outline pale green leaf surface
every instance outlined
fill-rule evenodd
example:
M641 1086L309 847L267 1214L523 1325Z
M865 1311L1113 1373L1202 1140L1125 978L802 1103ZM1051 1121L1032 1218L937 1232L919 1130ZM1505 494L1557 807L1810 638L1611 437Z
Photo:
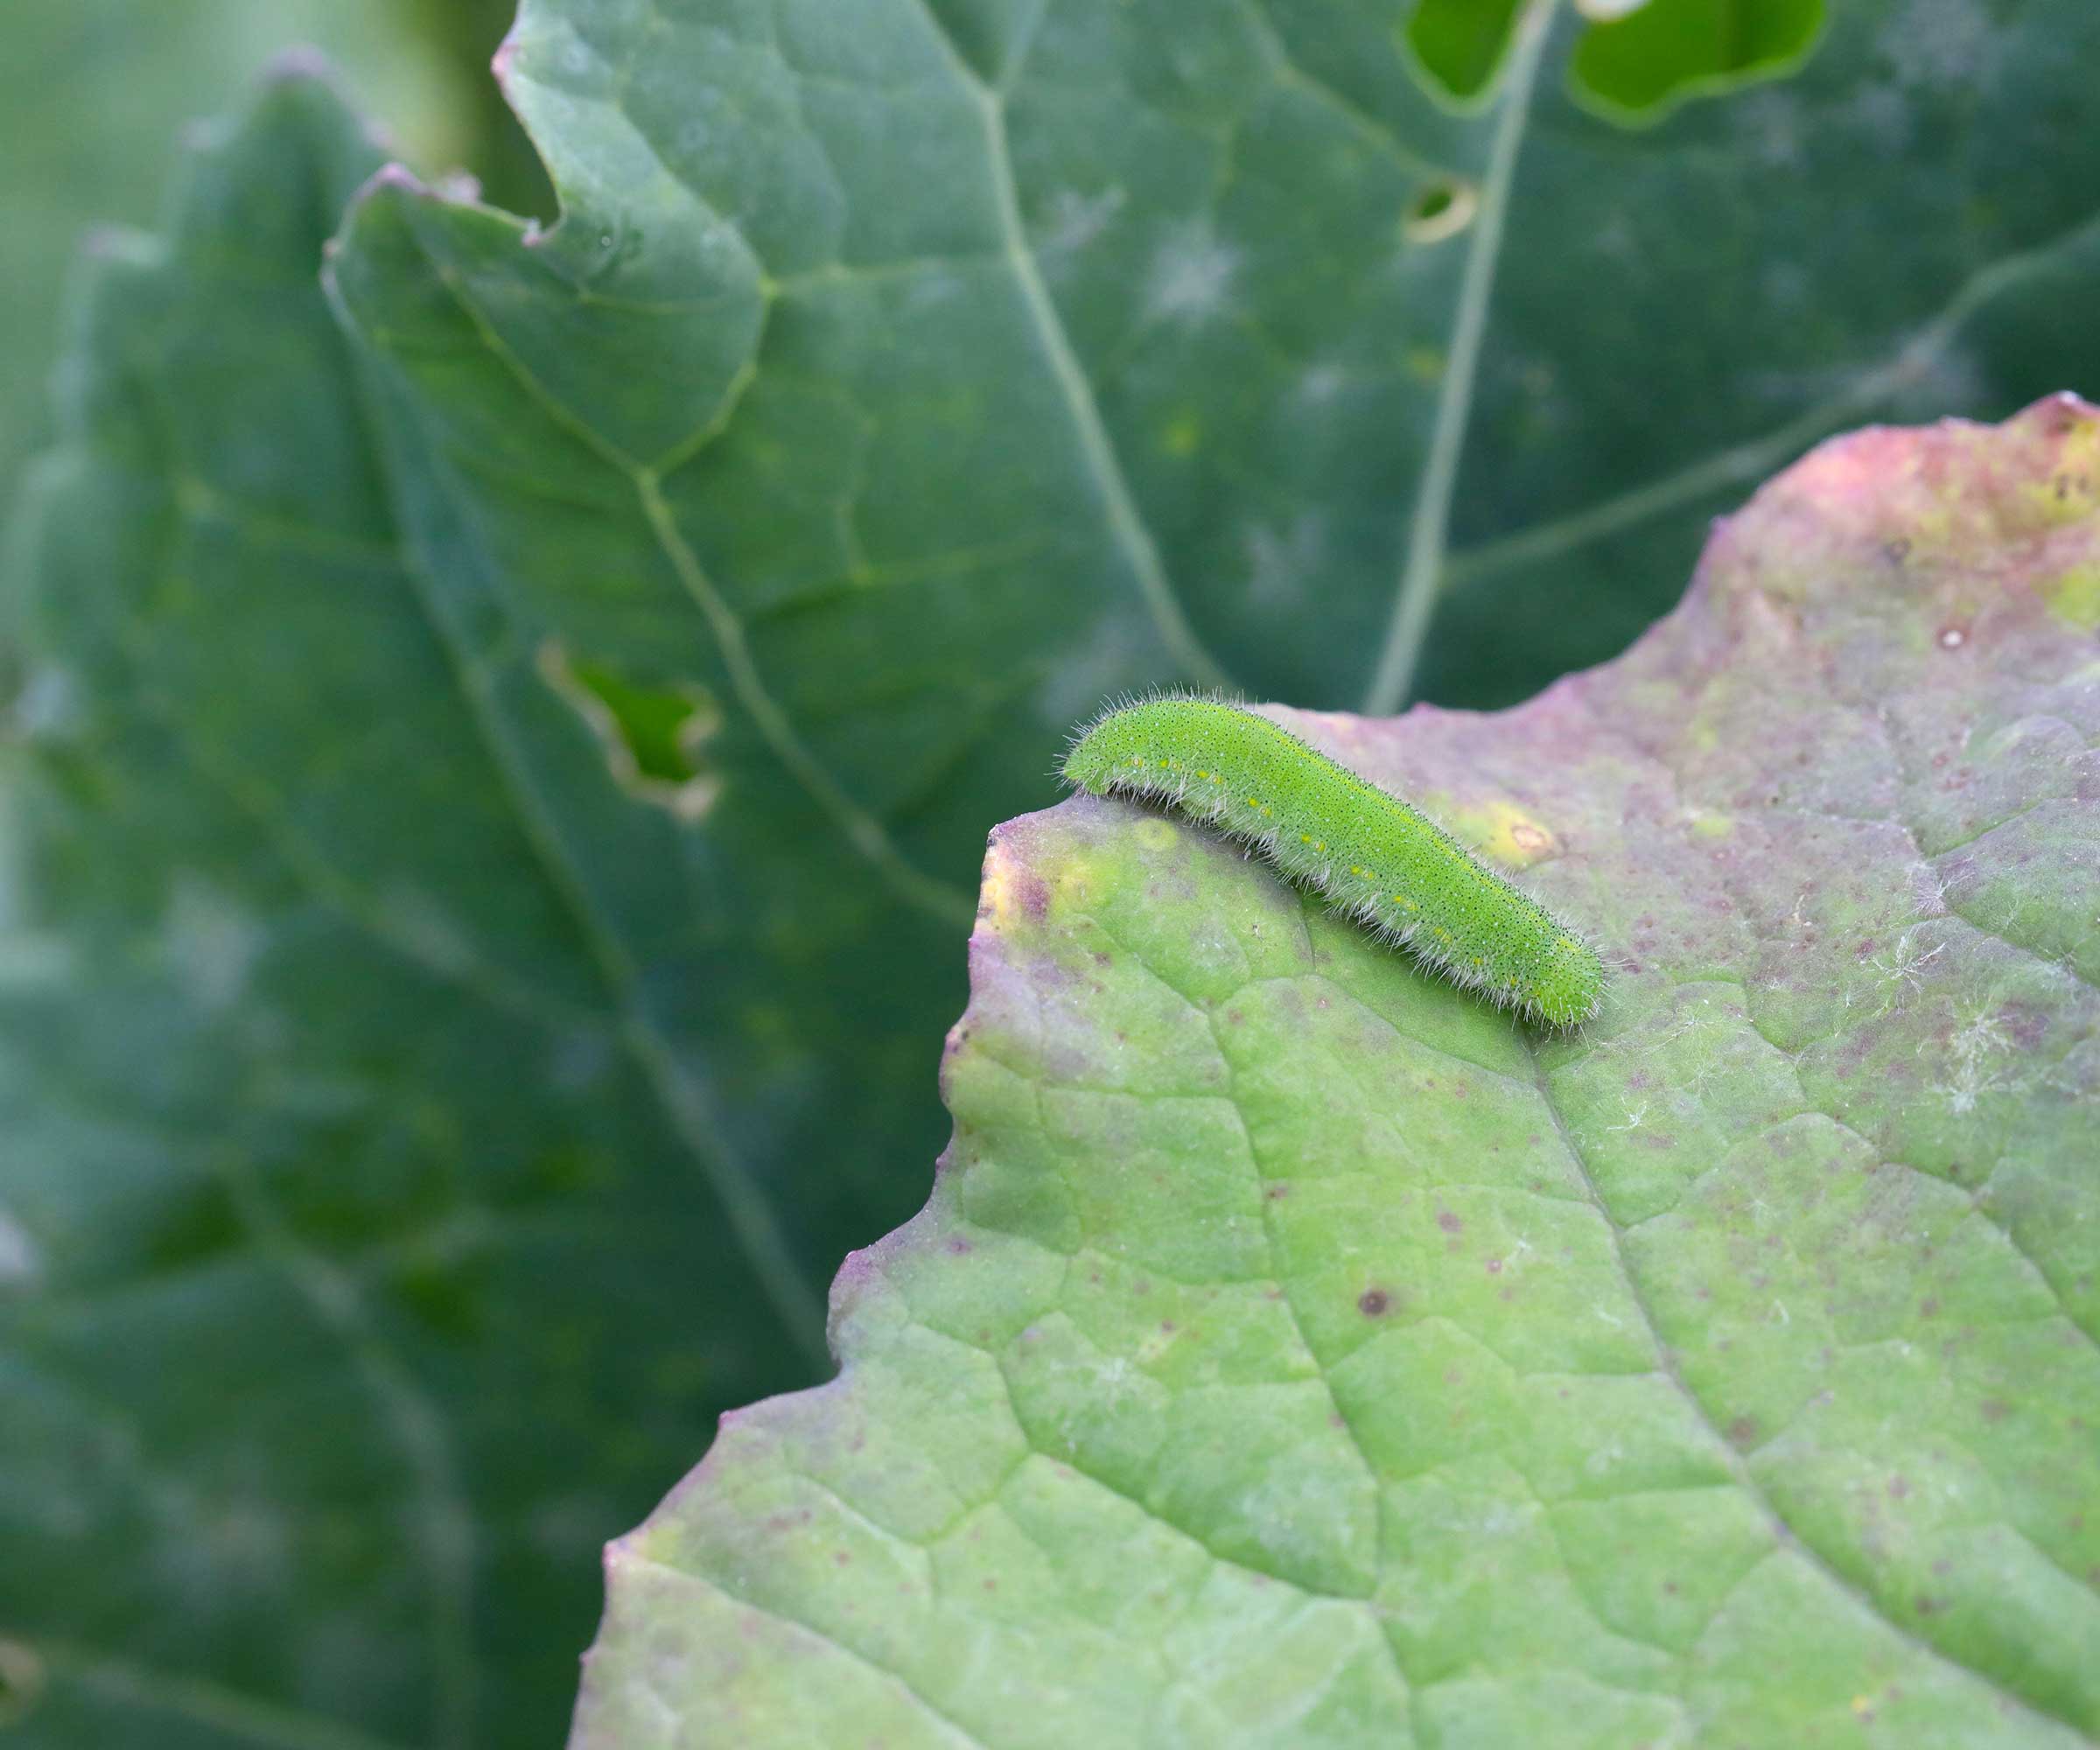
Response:
M1085 797L996 832L944 1086L956 1128L925 1212L842 1270L831 1305L839 1379L731 1417L696 1474L610 1556L610 1602L572 1743L945 1746L2064 1746L2100 1737L2100 411L2063 396L2000 426L1867 430L1819 449L1716 532L1687 602L1625 657L1499 715L1290 716L1307 737L1509 858L1620 962L1604 1013L1572 1037L1539 1038L1427 976L1199 828Z

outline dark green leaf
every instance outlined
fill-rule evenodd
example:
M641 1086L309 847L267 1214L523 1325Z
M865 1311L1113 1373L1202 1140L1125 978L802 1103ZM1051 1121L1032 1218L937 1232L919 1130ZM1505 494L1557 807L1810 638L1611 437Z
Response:
M513 746L430 579L403 562L361 388L317 281L325 236L377 155L322 87L291 80L193 164L168 247L104 256L71 372L66 446L40 468L23 535L33 590L10 639L24 666L6 819L10 914L0 949L0 1107L10 1141L0 1201L0 1674L36 1746L542 1742L566 1710L600 1542L654 1495L724 1403L808 1369L773 1304L792 1296L794 1270L736 1228L710 1088L669 1047L596 907L677 924L710 916L657 808L629 802L567 703L534 677L577 788L634 859L610 898L577 878L566 836L592 830L589 806L552 824L515 771ZM653 976L677 970L669 943L651 946Z

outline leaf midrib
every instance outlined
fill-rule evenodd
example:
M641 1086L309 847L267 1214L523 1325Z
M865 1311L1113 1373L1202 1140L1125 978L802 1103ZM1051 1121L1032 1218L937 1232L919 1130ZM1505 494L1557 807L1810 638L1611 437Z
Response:
M1509 203L1545 42L1558 0L1529 0L1516 23L1516 39L1468 247L1427 457L1410 522L1405 561L1399 578L1384 642L1362 710L1366 716L1390 716L1406 704L1441 586L1450 517L1472 413L1474 395Z

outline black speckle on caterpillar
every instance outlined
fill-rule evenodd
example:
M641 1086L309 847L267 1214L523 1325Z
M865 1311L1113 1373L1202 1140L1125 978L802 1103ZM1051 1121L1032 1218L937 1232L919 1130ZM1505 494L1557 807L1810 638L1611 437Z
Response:
M1538 902L1483 864L1419 811L1318 752L1284 727L1237 704L1202 696L1164 696L1113 708L1078 734L1062 766L1064 780L1093 794L1126 794L1166 803L1257 849L1282 870L1454 983L1547 1026L1570 1028L1597 1012L1606 976L1598 952Z

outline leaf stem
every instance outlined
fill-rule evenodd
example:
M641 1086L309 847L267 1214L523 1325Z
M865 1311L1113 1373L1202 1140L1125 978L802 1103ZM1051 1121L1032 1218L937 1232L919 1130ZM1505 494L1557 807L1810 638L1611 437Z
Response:
M1367 715L1383 716L1396 711L1408 697L1436 601L1446 553L1449 514L1462 454L1510 193L1548 30L1558 0L1531 0L1516 24L1516 35L1453 321L1450 352L1435 416L1431 445L1411 519L1408 549L1383 648L1362 709Z

